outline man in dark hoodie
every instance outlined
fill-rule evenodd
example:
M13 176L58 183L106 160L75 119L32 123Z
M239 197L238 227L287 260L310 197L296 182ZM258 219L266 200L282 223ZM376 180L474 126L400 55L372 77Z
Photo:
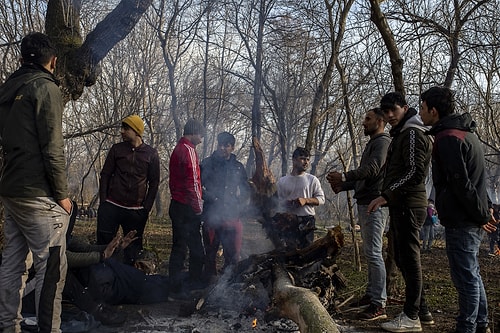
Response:
M56 50L48 37L41 33L31 33L24 37L21 43L22 66L0 87L0 132L3 155L3 163L0 181L0 197L5 210L4 235L4 246L0 271L0 327L4 333L21 332L20 323L21 297L27 276L26 271L31 265L29 258L32 258L36 274L35 302L40 333L60 332L61 295L63 290L67 268L65 252L66 248L66 232L72 207L68 194L62 125L63 101L61 92L53 74L56 63Z
M428 133L435 136L432 155L433 181L436 191L436 204L441 223L445 228L447 257L448 257L451 277L458 294L459 313L455 333L488 333L488 308L486 295L479 268L478 253L483 234L482 229L490 232L496 229L491 220L485 177L484 154L479 140L475 133L476 125L469 113L459 114L455 113L454 93L446 87L433 87L421 94L422 104L420 114L424 124L432 126Z
M387 121L391 126L390 134L392 138L384 168L384 179L381 195L370 202L367 209L369 215L385 204L389 207L390 225L393 236L395 261L405 281L405 300L403 312L392 321L384 323L380 326L385 330L392 332L418 332L422 330L421 324L434 324L433 318L427 307L423 293L423 285L420 255L420 245L419 234L426 217L427 199L425 184L430 162L432 145L429 137L425 135L426 128L415 109L409 108L403 94L396 92L385 94L381 100L381 108L384 112Z
M204 219L203 230L203 236L206 253L205 270L207 280L217 274L216 263L216 255L220 245L222 245L225 260L224 267L235 264L239 261L242 241L242 233L243 227L240 218L242 213L245 209L250 193L250 189L245 169L242 163L238 161L233 153L235 146L235 137L227 132L222 132L217 135L218 146L211 156L203 160L201 167L201 178L203 187L204 209L203 215Z

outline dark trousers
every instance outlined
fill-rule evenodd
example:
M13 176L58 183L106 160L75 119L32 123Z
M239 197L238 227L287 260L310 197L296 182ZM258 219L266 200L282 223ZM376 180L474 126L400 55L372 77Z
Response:
M426 217L426 207L419 208L389 207L390 219L390 227L393 232L393 238L395 253L395 261L397 266L401 272L405 282L405 292L406 296L403 310L408 317L415 319L420 311L427 311L427 307L423 290L423 284L420 254L420 247L419 234Z
M148 275L136 268L122 263L111 258L107 260L103 263L91 265L88 270L89 271L88 282L88 291L95 298L99 298L110 304L147 304L167 301L168 297L169 285L168 277L160 275Z
M102 245L107 244L113 239L121 226L124 235L133 230L136 230L138 239L131 243L128 247L124 249L124 262L128 264L133 264L133 263L143 248L143 236L145 227L148 217L148 213L143 209L126 209L107 202L104 202L100 204L98 211L97 224L97 232L96 236L98 244Z
M184 262L187 256L187 251L189 248L189 279L193 282L197 282L201 279L203 267L204 255L205 255L201 235L201 216L195 214L190 206L172 200L169 209L169 213L172 223L172 248L169 261L169 276L172 288L180 288L182 284L182 273L184 269Z
M77 277L72 269L68 269L66 277L66 281L65 286L63 292L63 299L68 300L80 309L88 313L92 314L104 300L100 298L95 299L87 289Z
M205 247L206 254L205 269L205 273L209 276L217 275L216 262L216 257L220 245L222 245L224 257L224 267L232 264L236 264L239 260L242 242L242 224L240 220L237 219L229 221L221 221L218 223L207 224L206 220L203 226L203 240Z

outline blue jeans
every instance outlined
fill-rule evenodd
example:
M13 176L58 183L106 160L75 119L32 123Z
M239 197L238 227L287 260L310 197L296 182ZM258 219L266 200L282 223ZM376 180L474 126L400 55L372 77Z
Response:
M434 225L432 224L425 224L422 226L421 233L423 242L421 247L425 250L429 250L431 249L434 237Z
M386 224L387 213L386 208L380 208L368 215L367 214L367 205L358 205L358 217L361 230L363 252L367 261L368 275L368 283L366 293L371 298L371 302L379 306L385 307L387 299L386 286L386 271L383 256L383 236Z
M488 320L488 310L486 294L480 273L478 258L479 249L483 233L481 227L446 228L446 250L449 262L451 277L458 294L459 312L456 328L459 333L474 333L477 327L483 327L487 326Z

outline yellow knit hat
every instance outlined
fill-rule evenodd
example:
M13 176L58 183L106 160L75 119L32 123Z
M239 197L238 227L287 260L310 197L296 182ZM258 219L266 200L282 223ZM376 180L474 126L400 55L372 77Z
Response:
M137 115L131 115L121 120L123 121L121 122L126 124L135 131L141 138L144 132L144 123L141 118Z

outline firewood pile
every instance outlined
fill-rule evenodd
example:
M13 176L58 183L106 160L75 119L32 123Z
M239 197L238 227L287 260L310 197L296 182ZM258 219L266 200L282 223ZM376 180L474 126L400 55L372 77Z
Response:
M335 259L344 243L343 235L339 227L328 231L326 235L304 249L288 251L280 251L276 250L262 254L251 256L225 271L215 286L207 292L206 296L200 300L198 307L219 308L240 312L245 315L252 315L259 311L265 312L267 322L282 317L289 318L300 324L292 315L283 311L282 305L288 302L296 302L295 298L282 291L283 279L290 281L285 284L305 293L305 300L317 299L317 304L307 311L319 312L316 306L326 314L336 312L336 296L338 291L345 286L345 279L336 264ZM304 305L304 299L300 299L298 307Z

